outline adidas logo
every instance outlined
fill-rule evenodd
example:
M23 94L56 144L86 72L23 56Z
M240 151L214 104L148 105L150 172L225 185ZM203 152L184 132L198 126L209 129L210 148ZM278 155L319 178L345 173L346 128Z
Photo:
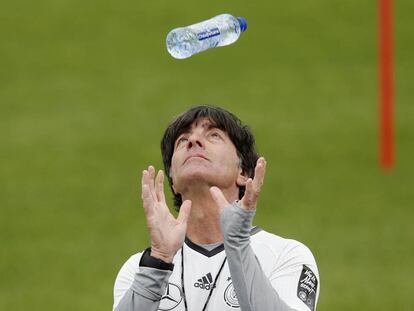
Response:
M206 275L199 279L194 283L194 287L207 290L210 290L213 282L213 279L211 273L207 273Z

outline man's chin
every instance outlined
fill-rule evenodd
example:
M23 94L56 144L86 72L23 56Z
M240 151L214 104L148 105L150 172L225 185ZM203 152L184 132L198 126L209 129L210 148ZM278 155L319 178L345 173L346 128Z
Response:
M217 177L218 175L206 169L200 169L196 170L193 170L185 172L184 172L180 176L180 180L178 184L179 184L186 188L197 186L210 185L216 184L217 182Z

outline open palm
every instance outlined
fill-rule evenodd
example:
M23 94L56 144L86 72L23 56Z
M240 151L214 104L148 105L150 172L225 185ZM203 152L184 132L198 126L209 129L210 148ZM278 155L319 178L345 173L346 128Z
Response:
M161 259L166 262L171 262L175 254L182 246L184 241L187 228L187 223L191 208L191 201L187 200L182 203L178 217L176 218L172 215L166 203L165 199L163 183L164 183L164 174L161 169L155 178L155 168L149 165L148 170L144 170L142 174L142 199L151 241L151 256Z

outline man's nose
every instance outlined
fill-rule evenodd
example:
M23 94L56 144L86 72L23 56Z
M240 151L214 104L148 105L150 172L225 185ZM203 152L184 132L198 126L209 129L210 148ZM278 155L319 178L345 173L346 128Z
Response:
M188 138L187 149L198 148L204 148L204 144L202 138L199 134L195 133L192 133Z

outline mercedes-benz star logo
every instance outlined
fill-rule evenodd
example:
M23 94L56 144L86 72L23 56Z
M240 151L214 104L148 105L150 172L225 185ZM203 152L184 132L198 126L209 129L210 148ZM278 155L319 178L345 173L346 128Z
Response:
M160 311L168 311L173 309L177 307L181 302L183 298L182 297L182 292L181 288L177 285L169 282L166 291L166 293L162 296L159 308Z

